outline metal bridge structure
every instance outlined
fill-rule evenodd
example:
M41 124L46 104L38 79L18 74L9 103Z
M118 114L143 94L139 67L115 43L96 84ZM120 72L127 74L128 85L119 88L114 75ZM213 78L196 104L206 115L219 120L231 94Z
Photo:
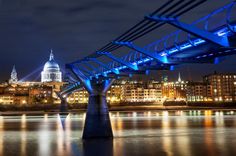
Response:
M203 5L206 0L198 0L194 1L190 0L169 0L153 12L147 15L139 22L131 28L115 39L86 57L82 58L70 63L66 64L67 74L67 80L69 84L60 94L62 99L74 91L79 90L83 87L89 92L89 99L83 135L83 139L96 138L112 138L113 136L106 99L106 93L114 80L123 77L132 77L133 74L148 74L152 70L174 70L176 66L189 63L211 63L218 64L221 57L236 54L236 19L232 19L236 12L236 1L232 1L228 4L217 9L211 12L205 16L191 23L182 20L181 17L186 14L190 14L192 9L197 9L198 5ZM140 46L135 42L144 36L170 24L177 30L144 46ZM127 48L131 51L121 56L115 55L123 48Z

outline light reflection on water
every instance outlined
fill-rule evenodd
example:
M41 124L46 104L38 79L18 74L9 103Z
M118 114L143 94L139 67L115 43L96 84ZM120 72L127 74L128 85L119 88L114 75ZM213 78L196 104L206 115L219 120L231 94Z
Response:
M85 113L77 113L66 115L53 114L33 115L24 114L19 116L0 116L0 156L22 155L20 156L32 155L49 156L53 155L57 156L74 155L112 155L116 156L129 155L165 155L169 156L176 155L186 156L193 155L235 155L236 151L235 147L236 141L236 111L229 111L194 110L190 111L152 111L110 112L114 136L114 140L102 140L82 141L81 136L85 117Z

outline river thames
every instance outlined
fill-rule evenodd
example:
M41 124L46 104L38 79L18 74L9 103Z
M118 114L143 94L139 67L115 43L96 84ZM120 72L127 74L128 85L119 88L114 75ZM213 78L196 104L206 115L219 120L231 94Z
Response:
M15 115L0 115L0 156L13 156L17 155L24 156L65 156L69 155L80 156L97 156L101 155L118 156L144 156L148 155L153 156L159 155L168 156L176 155L180 156L201 155L215 156L216 155L236 155L236 111L231 111L195 110L190 111L148 111L112 112L110 113L114 137L114 140L94 140L84 141L81 139L84 121L85 117L85 113L72 113L62 116L58 114L45 114L31 115L27 114Z

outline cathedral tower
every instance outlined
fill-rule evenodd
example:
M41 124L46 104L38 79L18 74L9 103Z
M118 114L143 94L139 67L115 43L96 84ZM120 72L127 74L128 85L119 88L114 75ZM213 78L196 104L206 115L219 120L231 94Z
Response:
M62 74L60 70L60 68L58 64L54 59L54 56L52 50L51 51L50 56L48 61L45 63L43 71L41 73L41 82L62 82Z

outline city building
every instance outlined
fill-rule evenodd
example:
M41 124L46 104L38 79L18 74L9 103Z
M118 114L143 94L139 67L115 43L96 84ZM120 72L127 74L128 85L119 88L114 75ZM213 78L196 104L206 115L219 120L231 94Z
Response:
M163 81L162 86L162 95L163 99L165 99L167 101L180 101L184 100L185 102L186 98L186 94L187 86L188 82L187 81L183 81L181 78L180 74L179 72L178 80L174 82L168 82L168 80Z
M18 84L14 85L8 84L4 86L1 85L0 88L0 104L16 104L20 105L25 104L50 104L54 103L52 93L52 87L45 85L41 84L27 85L23 84Z
M58 64L54 59L54 55L53 55L52 51L51 51L49 59L45 64L42 72L41 73L41 82L62 82L62 74L60 70L60 68Z
M194 102L207 101L212 101L212 98L210 97L211 89L212 89L211 86L204 82L189 82L187 86L186 96L187 98L186 100L190 102Z
M88 93L84 88L83 90L77 91L74 92L70 94L67 98L67 102L70 104L81 104L81 103L83 104L88 103Z
M53 104L54 102L53 92L53 88L52 87L47 85L40 84L38 85L34 85L29 87L29 92L28 103L31 104Z
M211 89L208 96L214 101L233 102L235 102L236 100L236 74L224 74L216 73L215 71L215 73L208 75L204 76L204 82L210 85L211 87Z
M108 91L107 94L107 99L108 103L115 104L115 103L119 103L124 99L124 95L122 94L124 94L123 90L124 84L126 82L122 81L115 81Z
M162 92L161 85L159 82L153 81L148 82L138 81L128 81L124 84L123 88L122 101L127 102L152 102L161 103L162 99Z
M161 87L161 83L156 81L150 81L146 82L140 81L115 81L113 85L110 88L107 93L107 102L111 104L118 104L124 102L141 102L146 102L161 103L162 99ZM88 94L86 90L84 89L85 90L73 92L71 95L69 95L67 99L68 103L72 104L83 103L87 103L88 101Z
M116 81L110 88L107 93L107 102L112 104L116 103L120 103L122 101L123 95L122 96L123 90L123 85L119 82L121 81ZM84 88L83 90L77 91L74 92L70 94L67 98L67 102L71 104L75 104L88 103L88 93Z

